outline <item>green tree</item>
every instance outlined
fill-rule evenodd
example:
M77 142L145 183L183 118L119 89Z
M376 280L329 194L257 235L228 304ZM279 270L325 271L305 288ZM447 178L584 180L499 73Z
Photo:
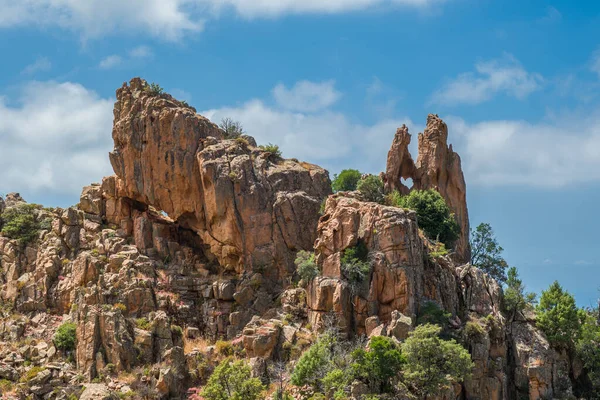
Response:
M536 324L545 334L552 345L556 347L566 348L570 348L580 336L581 330L580 314L573 296L562 288L556 280L547 290L543 291L536 309L537 313Z
M245 133L241 123L230 118L223 118L219 125L220 129L224 132L225 139L234 139L241 136Z
M298 252L295 261L296 266L298 275L305 283L309 283L314 278L320 274L320 271L315 261L315 257L314 253L302 250L303 251Z
M435 325L428 324L419 326L411 333L402 346L402 352L406 362L403 373L405 382L420 396L424 399L437 394L457 383L464 381L470 374L474 365L467 350L453 340L442 340L439 336L441 328Z
M343 278L350 284L352 292L356 292L363 282L369 277L371 270L371 264L368 259L368 250L364 242L359 241L356 246L345 249L340 260L341 266L341 271Z
M533 293L525 293L525 287L522 281L519 277L518 272L516 267L511 267L508 269L507 276L506 287L504 291L504 308L506 312L510 313L511 317L510 320L514 319L515 315L523 311L527 307L532 305L536 300L536 295Z
M413 190L407 195L401 197L400 206L406 208L416 211L418 219L418 224L429 238L440 241L450 248L458 237L460 233L460 228L444 198L436 190L430 189L425 191Z
M379 176L372 175L368 175L364 178L360 179L357 185L357 189L364 197L368 201L372 202L383 203L384 199L384 187L383 182Z
M322 378L326 376L330 369L330 364L333 354L333 350L336 343L335 337L330 334L324 334L300 357L291 375L291 383L297 386L309 385L316 389L320 389Z
M63 351L68 352L75 350L76 340L76 332L77 324L70 322L66 322L59 326L55 334L54 339L55 347Z
M261 392L266 389L259 379L251 377L251 368L243 361L234 361L229 357L220 363L214 370L202 392L201 396L207 400L257 400L261 398Z
M332 188L334 192L347 191L353 191L357 189L357 185L362 175L358 170L352 169L344 169L339 174L335 174L332 183Z
M352 355L354 359L353 368L354 376L359 379L368 384L371 390L376 393L390 393L393 389L393 379L398 376L404 362L399 346L389 337L376 336L371 339L368 350L361 348L355 350Z
M582 318L581 335L576 345L576 351L578 356L582 361L593 387L593 393L600 393L600 326L598 325L597 310L592 311L588 310L580 313Z
M506 272L508 265L502 256L503 249L498 243L490 224L486 223L481 223L475 230L471 232L471 264L481 269L499 282L503 283L507 280Z

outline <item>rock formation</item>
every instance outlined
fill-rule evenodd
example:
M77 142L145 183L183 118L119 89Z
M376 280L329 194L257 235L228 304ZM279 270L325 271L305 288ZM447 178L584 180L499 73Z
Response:
M414 163L408 149L411 139L407 126L403 126L397 130L390 150L388 154L386 170L384 177L386 192L397 190L404 194L412 190L420 190L435 189L442 195L453 212L461 230L460 236L455 245L455 251L458 262L468 262L470 258L469 235L469 223L466 199L466 186L459 155L453 151L452 145L448 146L448 127L437 115L429 114L426 129L418 137L418 161ZM410 189L402 183L402 179L409 179L413 179L413 185Z
M426 131L419 135L419 156L415 164L408 151L410 136L406 127L399 128L389 154L385 178L386 190L408 191L400 179L412 178L416 189L435 188L447 200L463 230L455 249L458 257L437 256L420 232L415 212L359 200L351 192L332 195L327 171L315 165L281 158L258 147L252 138L224 139L220 129L188 106L165 94L152 92L143 80L135 79L118 90L113 133L115 147L109 158L116 174L84 188L78 205L63 210L29 206L36 227L36 239L26 243L0 235L0 378L19 383L18 391L35 399L114 398L134 390L144 391L147 398L174 399L187 397L186 390L206 380L209 369L230 353L248 357L255 376L263 376L271 359L293 360L309 347L319 329L334 322L348 337L359 335L388 335L402 341L432 307L450 314L445 330L462 339L476 365L472 377L451 394L466 399L532 399L566 396L573 392L572 381L582 374L565 354L554 351L530 319L507 320L501 311L502 288L481 271L459 261L468 259L468 218L460 159L447 144L447 127L437 116L429 115ZM363 282L352 282L343 274L343 252L359 244L367 250L370 270ZM314 250L321 273L303 288L291 283L295 276L294 258L300 250ZM59 325L70 322L76 323L76 347L70 352L57 347L52 340ZM6 210L26 204L17 193L0 200L0 219ZM480 325L475 335L467 333L466 324Z

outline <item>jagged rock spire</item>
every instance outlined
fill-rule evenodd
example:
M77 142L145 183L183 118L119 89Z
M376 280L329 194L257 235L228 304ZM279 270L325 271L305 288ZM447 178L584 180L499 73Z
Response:
M454 214L461 229L461 234L455 245L455 251L458 261L467 262L470 258L468 211L466 201L466 185L461 166L460 156L447 144L448 136L448 128L441 118L433 114L428 114L427 125L423 133L418 135L418 157L415 164L408 149L411 138L407 127L403 125L397 131L388 155L386 171L384 178L386 191L398 190L402 193L408 193L409 188L402 184L401 179L413 178L413 189L420 190L435 189L443 196Z

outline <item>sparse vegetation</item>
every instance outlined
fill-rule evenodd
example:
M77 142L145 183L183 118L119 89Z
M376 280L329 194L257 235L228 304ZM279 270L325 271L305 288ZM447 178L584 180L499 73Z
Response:
M159 96L164 94L164 90L161 86L156 83L153 82L146 86L145 89L148 93L154 96Z
M223 131L225 139L235 139L240 137L240 136L245 134L243 127L241 123L230 118L223 118L219 124L219 128Z
M341 271L344 279L354 286L358 286L369 277L371 270L371 264L368 259L368 250L364 242L359 241L356 246L345 249L340 260L341 264Z
M321 273L315 261L315 257L314 253L305 251L299 251L296 257L295 263L297 270L298 275L305 284L308 284L313 279Z
M261 149L268 153L273 157L277 158L281 158L282 154L280 150L278 145L276 145L269 143L270 144L258 146L261 148Z

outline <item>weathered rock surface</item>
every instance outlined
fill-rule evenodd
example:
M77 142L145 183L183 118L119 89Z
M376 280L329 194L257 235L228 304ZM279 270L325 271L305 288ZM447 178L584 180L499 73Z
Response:
M386 192L397 190L404 194L412 190L420 190L435 189L443 196L453 212L461 230L461 234L455 245L455 252L460 262L468 262L470 258L469 237L469 223L466 199L466 185L463 174L459 155L453 151L452 145L448 146L448 127L437 115L429 114L426 129L418 137L418 157L415 164L408 149L411 139L407 126L400 127L397 131L388 155L386 170L384 177ZM413 179L413 185L410 189L402 183L402 179L409 179Z

